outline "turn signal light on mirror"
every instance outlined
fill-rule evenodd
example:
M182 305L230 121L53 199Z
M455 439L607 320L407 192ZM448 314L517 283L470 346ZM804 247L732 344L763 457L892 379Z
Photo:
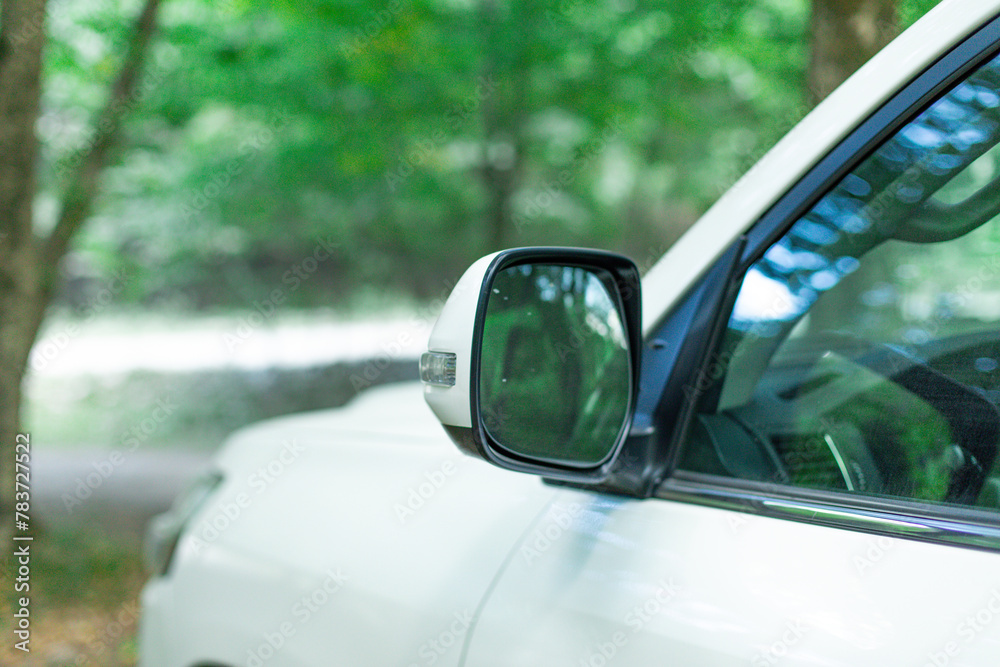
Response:
M432 352L425 352L420 358L420 377L423 382L432 385L450 387L456 385L456 365L457 357L456 353Z

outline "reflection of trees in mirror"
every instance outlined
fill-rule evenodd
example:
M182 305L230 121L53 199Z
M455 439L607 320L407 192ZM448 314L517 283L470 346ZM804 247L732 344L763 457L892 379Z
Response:
M480 403L486 427L492 437L508 450L521 455L594 465L605 457L622 429L629 398L629 367L625 335L617 301L609 290L610 277L586 269L554 265L519 265L499 272L492 285L484 327L481 358Z

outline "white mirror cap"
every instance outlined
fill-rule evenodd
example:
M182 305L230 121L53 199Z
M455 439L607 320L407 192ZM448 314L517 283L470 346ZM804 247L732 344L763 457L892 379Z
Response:
M448 386L424 382L425 400L439 420L445 425L468 428L472 427L470 395L471 359L474 324L484 278L490 265L499 253L494 253L478 260L469 267L458 282L446 302L429 337L428 351L436 354L425 358L428 363L421 366L429 367L448 363L446 355L454 355L454 385Z

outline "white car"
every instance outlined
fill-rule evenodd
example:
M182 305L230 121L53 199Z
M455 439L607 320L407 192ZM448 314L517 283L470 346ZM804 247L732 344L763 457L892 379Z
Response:
M728 665L995 666L1000 663L1000 28L1000 0L944 1L831 95L708 212L641 281L631 261L605 252L546 248L507 250L474 263L445 305L421 363L422 383L368 391L346 408L266 422L233 435L205 476L151 527L147 547L155 573L142 594L141 663L144 667L275 666L619 667Z

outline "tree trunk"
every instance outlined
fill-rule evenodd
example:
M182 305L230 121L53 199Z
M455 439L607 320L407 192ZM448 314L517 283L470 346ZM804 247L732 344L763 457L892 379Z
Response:
M524 147L523 128L529 71L524 55L525 39L519 32L527 19L527 12L521 4L510 5L513 16L502 16L496 0L485 0L482 5L483 42L487 49L484 59L483 80L491 86L489 94L484 96L482 107L483 139L483 163L481 174L487 199L485 253L502 249L514 244L516 233L521 231L515 228L512 201L520 181ZM490 148L507 142L513 149L512 161L506 162L492 154ZM504 52L500 51L503 44L511 50Z
M852 74L898 34L897 6L899 0L813 0L811 25L812 49L807 84L812 103L818 103ZM835 329L843 325L845 313L855 312L859 296L851 286L864 284L866 279L861 272L878 271L878 267L864 267L836 290L826 294L810 311L810 327L817 331Z
M15 439L20 427L19 416L23 380L28 354L40 323L39 305L42 298L43 273L47 270L39 260L38 246L32 233L32 207L35 190L35 167L38 151L34 129L39 110L42 51L44 43L45 0L5 0L0 7L0 457L0 509L5 527L13 521Z
M61 212L50 236L40 239L33 232L32 206L35 195L38 145L34 130L38 116L41 91L40 79L44 41L45 0L5 0L0 7L0 458L0 515L6 529L11 525L14 494L14 442L21 429L20 415L28 357L56 285L58 263L65 254L72 239L87 218L97 190L99 172L109 162L111 150L119 138L122 118L134 106L136 85L154 28L159 0L147 0L137 20L132 40L103 112L99 115L90 147L69 178Z
M813 0L811 23L811 58L808 73L808 91L813 103L819 102L898 34L897 6L900 0Z

